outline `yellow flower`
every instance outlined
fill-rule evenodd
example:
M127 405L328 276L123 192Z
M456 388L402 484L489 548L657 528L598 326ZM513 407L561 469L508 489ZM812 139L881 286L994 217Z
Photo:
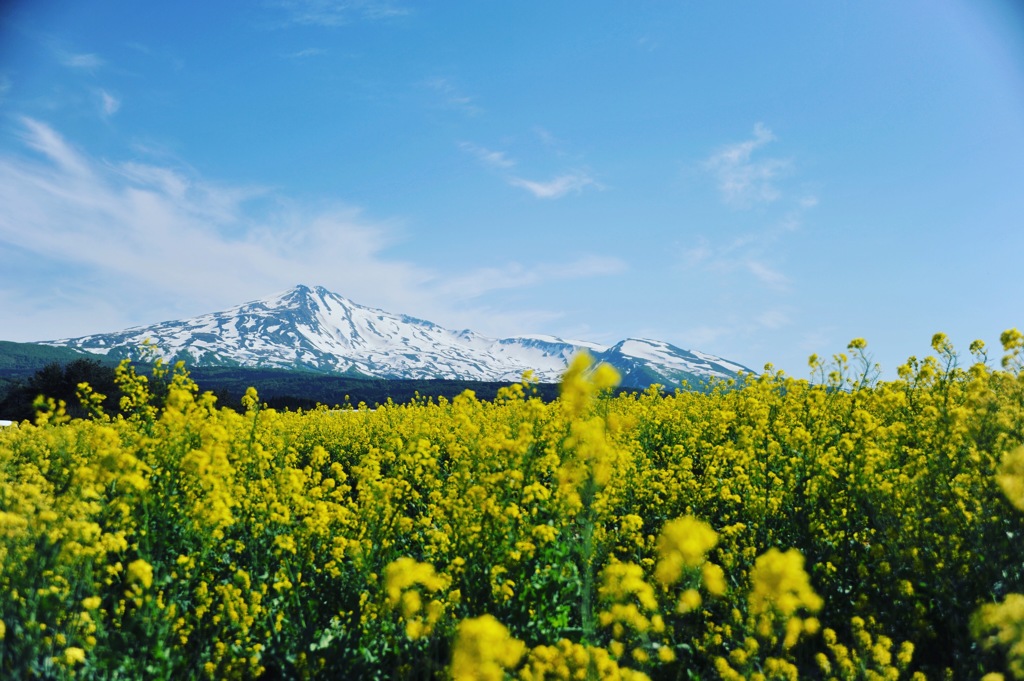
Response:
M908 667L912 659L915 648L912 642L907 641L901 644L897 657L898 664L902 670Z
M570 415L578 416L586 409L595 395L603 390L611 388L618 384L620 379L618 372L609 365L602 363L594 370L590 371L593 361L592 357L584 351L576 355L563 376L560 386L560 393L561 401Z
M459 625L455 643L450 671L452 679L456 681L500 681L505 678L505 671L513 669L519 662L525 652L525 644L511 636L506 628L491 615L484 615L478 618L463 620Z
M424 625L421 620L415 619L406 621L406 635L411 640L418 640L424 633Z
M86 657L85 652L81 647L70 647L64 650L64 656L65 662L69 665L79 664L84 662Z
M137 559L128 565L127 571L128 581L129 584L138 583L145 589L151 588L153 577L153 568L149 563L142 559Z
M655 572L656 579L666 586L673 584L681 578L684 568L695 568L704 563L706 555L717 543L717 534L704 522L690 516L686 516L666 523L658 537L658 547L659 559Z
M1024 678L1024 645L1020 645L1024 638L1024 595L1011 593L1002 602L983 605L976 613L972 621L972 633L981 643L983 648L989 649L997 647L1008 648L1008 668L1014 678Z
M1009 501L1018 509L1024 511L1024 446L1019 446L1004 456L996 478L999 485Z
M686 589L680 596L677 608L678 612L683 614L697 610L701 607L702 601L700 594L696 589Z
M813 591L807 573L803 570L804 559L801 553L794 549L783 552L773 548L757 558L751 575L753 586L749 596L751 612L756 615L774 609L785 617L793 614L802 607L811 612L817 612L823 605L822 599Z
M701 566L703 584L708 593L714 596L723 596L727 590L727 586L724 572L721 566L708 562Z
M643 570L640 566L633 563L624 563L616 562L609 565L602 571L603 583L599 590L602 601L625 604L635 598L644 609L652 612L657 610L658 605L654 590L644 579Z
M390 605L396 607L403 602L403 591L417 585L421 586L429 592L434 592L447 587L448 583L446 579L436 574L432 565L427 563L420 563L409 557L403 557L392 562L385 569L385 587ZM416 606L407 616L419 611L418 600ZM409 606L407 601L404 606Z

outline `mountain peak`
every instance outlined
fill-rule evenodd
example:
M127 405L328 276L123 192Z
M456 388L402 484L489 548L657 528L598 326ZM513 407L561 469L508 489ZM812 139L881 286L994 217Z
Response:
M151 338L166 361L182 359L191 366L252 366L309 370L327 373L355 373L388 379L437 379L515 382L529 369L542 382L557 382L575 354L585 350L616 367L623 376L623 387L645 388L654 381L670 387L684 380L697 382L711 378L729 378L749 369L714 356L680 349L662 341L630 338L609 347L583 341L567 341L551 336L529 336L499 339L485 337L467 329L454 331L425 320L362 306L320 286L297 285L287 291L216 313L114 333L51 341L46 344L120 357L138 358L143 341Z
M312 287L303 284L299 284L281 293L276 296L284 300L301 301L307 301L318 297L322 297L330 291L320 286ZM275 298L272 295L270 299Z

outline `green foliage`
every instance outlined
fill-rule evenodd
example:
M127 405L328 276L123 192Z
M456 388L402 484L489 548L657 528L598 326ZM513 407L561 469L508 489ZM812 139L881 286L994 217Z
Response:
M391 402L402 405L413 401L443 398L450 400L467 390L471 390L481 399L493 399L506 384L497 382L441 380L405 380L379 379L288 370L233 367L199 367L190 369L191 376L203 390L213 391L225 406L236 406L248 387L256 385L262 398L268 405L278 409L311 409L320 404L330 407L339 406L356 406L361 403L373 407ZM557 396L557 384L532 384L538 395L549 401Z
M79 389L80 384L88 384L94 393L99 395L97 404L110 413L116 413L121 391L115 381L115 369L94 359L80 357L65 364L55 362L46 365L26 379L14 382L0 401L0 418L14 421L31 420L36 416L39 397L48 398L56 403L64 402L68 416L81 418L91 415L90 407L81 404Z

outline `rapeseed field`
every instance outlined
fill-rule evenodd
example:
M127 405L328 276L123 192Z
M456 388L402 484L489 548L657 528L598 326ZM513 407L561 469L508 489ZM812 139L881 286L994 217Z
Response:
M124 363L118 370L123 415L108 416L87 384L79 387L92 418L68 419L61 405L41 399L38 419L0 430L0 678L107 679L975 679L1024 678L1024 334L1008 330L997 367L977 341L963 359L941 333L933 339L934 356L907 360L895 380L879 381L861 338L827 362L811 357L811 380L794 379L772 369L700 392L683 390L614 395L616 372L580 356L563 377L561 398L546 403L532 394L529 376L485 402L472 395L353 410L273 411L250 389L241 412L220 407L211 394L200 394L184 367L156 367L166 392L156 399L152 380Z

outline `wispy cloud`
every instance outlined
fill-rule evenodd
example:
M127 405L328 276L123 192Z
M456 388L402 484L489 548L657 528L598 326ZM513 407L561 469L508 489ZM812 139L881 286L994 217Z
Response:
M715 321L686 328L669 335L677 339L680 346L698 350L714 348L717 355L730 358L747 358L739 360L752 370L761 372L763 365L755 358L763 352L763 339L768 335L793 326L792 312L787 306L772 305L760 313L752 315L740 314L736 312L724 311Z
M763 235L747 235L736 238L724 245L714 245L706 238L702 237L692 246L683 250L680 261L683 268L693 270L697 269L721 275L732 276L742 273L752 276L760 285L780 291L787 291L791 285L791 279L784 274L778 265L773 264L768 247L774 237Z
M86 70L94 70L100 68L106 62L97 55L92 53L83 53L81 54L63 54L61 57L61 63L69 67Z
M105 117L113 116L121 107L121 100L107 91L102 89L97 92L99 97L101 114Z
M516 166L516 162L508 158L504 152L496 151L468 142L460 142L458 146L464 151L474 156L485 165L493 168L506 169Z
M492 292L539 286L554 280L604 276L622 271L626 265L618 259L589 254L567 262L514 263L484 266L452 274L389 256L387 250L398 243L402 226L393 222L367 219L359 209L342 203L311 209L266 187L213 183L185 165L170 162L98 160L80 151L46 123L24 117L19 132L25 148L0 154L0 261L33 262L31 272L48 271L48 277L25 285L26 272L0 266L0 328L38 330L32 340L104 331L209 311L284 289L297 283L322 284L362 303L491 332L515 333L535 330L521 325L552 319L559 312L548 310L489 310L486 295Z
M683 339L681 344L692 349L697 349L718 346L720 340L736 337L739 328L729 325L711 325L703 324L688 328L677 334Z
M23 129L20 136L26 145L49 159L55 166L54 170L64 181L77 181L91 179L93 175L90 164L69 145L65 141L58 133L48 126L31 118L22 118ZM53 172L41 175L33 174L38 184L43 184L48 188L52 187L51 182L44 182L49 174L52 180ZM13 173L12 181L25 179Z
M313 57L320 56L327 54L327 50L320 48L307 48L285 55L286 57L296 59L305 59Z
M656 52L660 47L660 41L656 38L644 35L637 39L636 44L637 48L646 52Z
M205 300L213 290L234 298L252 295L253 291L274 290L310 279L331 280L358 295L372 292L357 279L391 282L394 292L427 279L428 273L408 264L384 260L380 252L391 242L388 226L368 222L353 208L342 206L312 214L283 200L276 201L262 188L222 186L205 180L184 169L140 163L99 163L78 152L51 128L35 120L24 119L26 145L43 156L41 160L11 156L0 157L0 202L6 207L0 218L0 240L39 255L124 282L126 291L139 290L163 298L180 296L193 300ZM270 200L273 210L252 210L250 203L259 198Z
M581 193L586 187L603 188L600 184L585 171L577 171L561 175L547 182L534 181L519 177L510 177L508 181L510 185L525 189L538 199L553 199L560 198L570 193Z
M787 310L779 308L771 308L756 316L756 321L761 328L774 330L786 327L792 322L791 315Z
M756 123L751 139L723 147L704 162L704 169L715 176L723 202L732 208L749 208L760 204L768 221L758 229L737 236L722 231L713 240L701 235L694 244L682 250L679 262L683 269L700 270L731 276L742 275L753 278L757 285L778 292L790 291L793 281L785 271L781 245L793 233L802 230L806 214L818 204L818 197L805 191L801 194L789 190L785 197L778 185L783 176L792 170L792 162L786 159L757 157L761 149L777 139L772 131L762 124ZM773 204L769 212L765 204Z
M754 126L752 139L724 146L704 162L704 166L716 179L722 199L726 204L736 208L748 208L754 205L774 202L782 196L776 181L791 168L791 161L779 158L753 158L756 151L777 139L771 130L760 122Z
M387 0L268 0L265 5L283 10L286 14L286 25L310 25L326 27L337 27L347 25L359 20L380 20L405 15L411 12L409 8Z
M485 267L449 281L441 287L445 294L458 298L476 298L492 291L522 288L540 285L552 281L599 277L619 274L626 271L628 267L624 260L614 257L588 254L567 262L531 264L510 263L501 267Z
M424 85L438 96L443 107L458 110L470 116L477 116L484 112L483 108L476 104L474 98L466 94L448 77L436 77L425 80Z
M561 174L548 181L531 180L508 172L519 164L507 156L506 152L493 150L473 143L461 142L459 148L471 155L487 167L501 171L506 182L511 186L524 189L538 199L557 199L572 193L579 193L589 187L600 189L604 188L587 170L576 170Z
M766 262L754 259L748 259L743 261L743 266L757 279L764 284L779 289L784 289L789 287L790 279L777 269Z

